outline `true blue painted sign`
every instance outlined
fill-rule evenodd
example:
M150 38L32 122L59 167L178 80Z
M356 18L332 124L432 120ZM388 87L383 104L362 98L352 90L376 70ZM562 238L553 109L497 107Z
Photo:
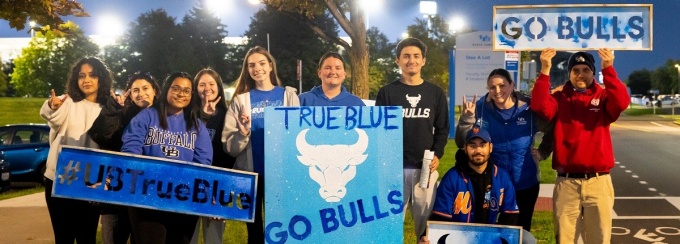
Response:
M451 222L428 221L428 238L431 243L488 243L511 244L520 244L522 239L522 234L523 232L521 227L513 226L479 224L475 224Z
M57 170L52 193L53 196L131 206L189 214L250 222L253 222L257 179L257 174L180 161L84 148L63 146L57 162Z
M570 4L568 5L533 5L511 6L494 6L493 29L493 51L514 49L519 50L540 50L550 47L560 50L592 50L603 48L626 50L652 50L653 37L652 4Z
M394 106L386 107L330 107L266 107L265 112L265 239L267 243L352 243L356 242L373 243L403 243L403 195L402 108Z

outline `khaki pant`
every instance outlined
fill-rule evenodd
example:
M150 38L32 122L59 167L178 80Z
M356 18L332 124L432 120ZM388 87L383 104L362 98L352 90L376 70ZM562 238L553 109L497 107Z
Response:
M576 179L572 178L558 177L555 185L553 199L555 232L557 243L564 244L568 244L577 243L579 235L582 235L583 239L587 244L596 243L611 243L612 215L614 203L614 191L610 175L603 175L587 179Z
M436 190L436 183L439 175L437 171L432 172L430 176L430 183L429 188L425 189L421 188L418 184L420 177L421 169L404 169L404 200L405 204L404 211L410 207L413 220L416 238L419 238L425 231L427 227L427 221L432 211Z

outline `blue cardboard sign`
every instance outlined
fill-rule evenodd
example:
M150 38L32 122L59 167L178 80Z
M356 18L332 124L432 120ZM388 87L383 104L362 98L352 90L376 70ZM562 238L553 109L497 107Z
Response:
M369 243L403 243L403 155L402 108L398 106L358 107L329 106L325 107L266 107L265 115L265 242L270 243L351 243L359 241Z
M123 205L181 213L242 221L253 222L257 179L257 174L174 160L78 147L63 146L58 158L52 196Z
M652 50L653 39L652 4L566 4L562 5L532 5L510 6L494 6L493 29L493 50L540 50L550 47L560 50L596 50L600 48L608 48L616 50Z
M520 244L522 239L522 228L518 226L495 225L485 224L478 224L451 222L432 221L428 221L428 238L431 243L497 243Z

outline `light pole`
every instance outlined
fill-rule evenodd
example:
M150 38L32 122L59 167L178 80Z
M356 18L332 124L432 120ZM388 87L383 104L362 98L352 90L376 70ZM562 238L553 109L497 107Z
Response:
M430 17L431 17L437 14L437 3L434 1L420 1L420 13L424 15L422 17L427 18L427 22L428 36L430 36L431 25L431 21Z
M673 66L677 69L678 79L678 86L677 93L675 94L680 94L680 64L675 64L675 66ZM675 97L675 101L676 99L679 104L680 102L680 97ZM674 108L673 110L673 116L674 114ZM673 108L675 107L673 106L672 106Z
M29 24L31 28L31 37L32 39L35 35L35 32L34 27L36 26L36 22L34 21L30 21Z
M455 118L455 103L456 99L455 95L456 91L455 80L456 73L455 64L455 53L456 45L449 52L449 89L448 93L449 99L449 121L453 121L450 124L449 138L454 138L455 136L456 121ZM459 17L454 17L448 22L449 30L454 37L454 41L456 37L456 33L463 29L465 25L465 21ZM457 45L457 39L456 42Z

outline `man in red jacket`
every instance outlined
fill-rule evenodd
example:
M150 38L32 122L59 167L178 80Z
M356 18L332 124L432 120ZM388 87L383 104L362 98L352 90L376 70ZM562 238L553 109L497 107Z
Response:
M550 72L552 60L556 53L555 49L548 48L542 51L540 58L542 64L541 72L532 92L532 101L530 108L538 114L555 123L554 132L554 152L552 165L558 174L554 190L554 219L556 240L560 243L575 243L575 239L582 235L586 243L610 243L612 223L612 212L614 201L614 190L609 172L614 165L614 157L609 128L611 123L616 121L629 104L630 99L625 86L619 79L613 66L614 56L612 51L605 48L598 50L604 82L604 88L594 82L596 72L593 55L585 52L574 53L568 60L569 80L564 86L562 90L550 95Z

